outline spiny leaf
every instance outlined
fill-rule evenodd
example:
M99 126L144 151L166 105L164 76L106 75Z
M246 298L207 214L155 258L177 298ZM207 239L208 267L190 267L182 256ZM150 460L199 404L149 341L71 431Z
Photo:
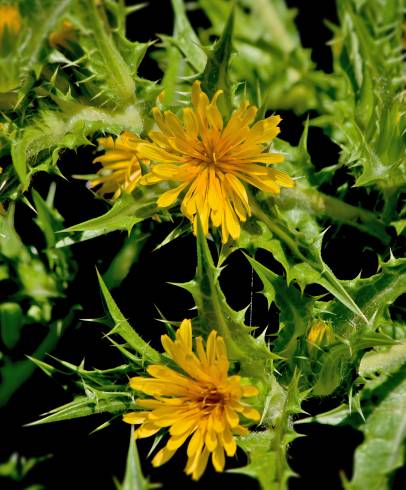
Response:
M392 259L382 266L382 272L365 279L357 279L345 282L348 289L353 294L355 299L371 320L366 324L356 315L346 309L339 302L333 302L325 308L332 314L332 325L334 330L345 342L334 346L324 355L319 359L320 369L317 382L314 388L314 394L327 395L337 388L350 360L354 361L356 352L370 347L382 345L389 345L394 342L391 338L376 331L386 322L384 313L389 305L406 291L406 259Z
M65 229L64 232L97 232L97 234L104 234L118 230L126 230L130 233L134 226L145 219L145 215L138 215L143 208L145 208L145 204L134 198L133 195L123 193L118 200L116 200L111 208L103 215L78 224Z
M173 38L165 37L165 39L170 39L183 54L185 58L192 66L197 73L202 72L206 64L207 58L202 48L201 48L199 39L195 33L186 15L185 6L183 0L171 0L173 9L175 14L175 19L174 34Z
M359 374L364 377L373 377L378 373L382 376L387 376L398 369L404 364L406 363L406 342L404 342L391 346L390 348L370 351L365 354L362 359L359 368Z
M403 465L405 455L404 446L406 439L406 368L403 367L387 381L386 386L380 388L381 397L372 412L368 417L365 424L360 427L365 436L364 442L355 450L354 471L352 481L343 485L348 490L363 490L367 488L371 490L383 490L391 488L390 476L393 471ZM375 394L379 397L379 392Z
M300 209L295 210L290 217L287 215L287 220L291 227L295 228L299 227L300 232L294 232L287 228L280 219L274 219L267 213L263 210L259 204L253 201L251 206L256 216L266 225L270 232L289 248L291 252L299 262L292 266L288 271L290 280L295 279L303 290L306 286L313 283L320 284L336 297L340 302L366 322L366 317L344 286L340 280L338 280L332 271L324 261L321 254L321 245L323 234L317 233L318 226L313 220L309 220L308 214L304 211ZM294 222L300 220L299 224ZM292 223L289 222L293 219Z
M295 13L293 9L288 9L284 0L257 0L255 1L235 2L235 21L233 43L238 54L232 62L229 70L232 80L242 82L251 102L255 103L260 107L259 114L261 119L267 110L290 109L300 113L319 105L317 88L323 89L329 80L324 73L315 71L310 51L302 48L298 31L294 21ZM199 0L200 5L212 23L211 28L200 35L205 42L213 32L219 35L222 31L230 10L230 2L226 0Z
M131 427L131 434L129 447L127 457L127 461L125 474L123 483L118 486L119 490L148 490L154 488L158 488L160 485L151 484L147 478L145 478L142 472L139 456L133 431L133 427Z
M153 363L160 363L160 354L141 338L137 332L131 327L121 312L118 307L106 286L100 274L97 272L99 282L104 299L105 299L108 310L115 324L113 329L109 334L116 333L119 335L137 352L147 361Z
M385 221L390 221L400 191L406 183L405 147L404 134L405 122L404 102L401 95L404 83L404 79L401 49L403 2L390 2L385 10L379 8L379 1L373 0L367 5L358 5L355 1L350 0L337 3L340 27L332 26L336 38L332 41L334 62L334 96L325 105L326 114L311 123L332 128L332 137L342 148L340 162L349 167L356 178L356 186L369 186L373 184L379 187L386 202L383 214ZM351 103L342 103L348 99Z
M221 37L212 50L208 52L208 56L207 63L201 78L203 91L210 97L214 95L216 91L220 89L224 92L223 96L219 99L219 107L227 114L231 113L232 108L230 84L228 70L232 49L232 42L234 19L234 8L232 8L228 18Z
M98 86L111 101L114 107L122 108L135 104L135 85L132 72L129 66L124 60L119 50L114 42L114 39L103 21L97 8L95 0L79 0L79 8L76 12L80 13L81 23L85 29L81 33L81 47L87 52L86 65L91 71L98 82Z
M377 329L384 321L383 314L389 305L393 303L399 296L406 292L406 259L403 258L397 259L393 257L381 265L382 270L376 274L368 278L358 278L348 281L342 281L345 286L352 295L357 303L362 309L370 320L367 325L358 317L338 303L333 303L330 312L337 318L336 327L339 333L344 331L349 328L372 330Z
M26 425L27 426L34 426L52 422L56 422L64 420L68 420L106 412L113 414L120 414L130 409L132 402L131 395L112 393L108 394L100 392L99 396L98 396L93 399L86 396L79 396L73 401L44 414L44 418Z
M49 172L58 160L59 151L64 148L74 149L81 145L89 143L88 137L98 131L104 131L117 134L126 129L131 130L137 133L142 129L142 124L138 110L134 105L130 105L119 111L113 111L99 108L67 99L55 99L59 104L59 110L41 109L25 128L14 134L11 152L14 167L24 189L28 188L29 182L29 172L30 164L37 160L41 152L46 152L46 158L52 151L52 158L47 167Z

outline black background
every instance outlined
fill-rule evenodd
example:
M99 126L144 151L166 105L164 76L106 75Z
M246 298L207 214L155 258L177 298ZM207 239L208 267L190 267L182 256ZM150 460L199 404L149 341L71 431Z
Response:
M29 381L12 398L7 408L1 411L0 424L1 438L0 461L4 461L13 450L26 457L52 454L51 458L32 471L29 481L41 483L51 490L99 488L109 490L114 488L112 476L123 478L129 437L129 426L117 420L108 428L94 434L88 434L106 420L106 416L96 416L78 420L27 428L21 426L39 418L40 414L71 400L71 395L63 390L60 385L37 370ZM187 292L167 283L189 281L195 273L195 239L191 236L179 239L157 252L152 250L172 229L173 225L163 224L148 241L139 260L121 286L113 294L124 314L135 327L158 348L162 325L154 319L158 317L156 306L171 320L181 320L190 315L189 308L193 307L193 300ZM309 436L296 439L290 446L289 459L292 468L301 478L291 478L289 485L291 490L341 488L339 472L343 471L350 478L354 448L362 441L362 435L353 429L306 425L299 428L300 432ZM123 243L126 234L116 232L72 247L74 258L81 267L68 293L69 302L61 302L61 311L78 302L82 307L79 318L95 318L103 316L104 312L95 273L95 265L102 273ZM324 258L339 278L352 278L361 271L366 276L375 272L377 264L376 255L370 251L382 252L380 244L372 238L346 226L338 227L333 224L328 232L328 244L324 249ZM146 457L152 438L138 442L144 472L154 481L163 483L163 489L182 488L199 489L220 488L226 485L238 489L250 490L259 488L255 480L239 475L215 474L209 463L206 473L197 484L184 475L185 455L181 448L173 461L158 469L153 469ZM87 368L109 368L123 360L103 337L103 325L92 323L79 322L65 333L54 355L77 364L85 357ZM312 56L319 69L331 73L332 65L330 49L326 44L331 36L323 20L336 21L334 2L289 0L287 6L299 8L296 21L304 47L312 48ZM67 226L101 214L107 209L105 203L94 199L82 182L69 182L43 174L36 174L32 186L45 196L51 180L57 180L56 207L65 218ZM154 0L144 9L131 15L128 20L129 39L144 41L155 38L155 33L172 33L172 14L169 0ZM222 276L222 285L231 306L237 309L245 307L250 301L251 270L241 253L232 255ZM339 149L318 129L311 128L309 134L309 151L318 168L336 163ZM82 173L93 157L93 148L84 148L76 152L64 152L60 167L65 175ZM41 244L40 234L32 223L33 216L26 206L18 205L16 217L17 228L26 243ZM307 115L299 116L289 111L278 112L283 116L281 137L297 145ZM277 313L268 311L261 295L253 295L253 324L263 326L277 322ZM162 76L155 62L147 57L141 66L141 76L157 81ZM317 413L337 405L336 399L308 401L304 407L309 413ZM361 189L352 191L349 197L353 202L371 208L371 198ZM194 12L190 17L194 26L209 26L208 21L202 13ZM239 451L236 460L227 462L227 468L242 466L246 457ZM343 245L351 242L351 262L343 252ZM33 352L28 335L23 348L25 353ZM254 292L262 288L255 277ZM10 482L10 489L26 487ZM149 224L144 222L143 229L148 232ZM265 253L262 259L272 261ZM349 178L344 172L339 178Z

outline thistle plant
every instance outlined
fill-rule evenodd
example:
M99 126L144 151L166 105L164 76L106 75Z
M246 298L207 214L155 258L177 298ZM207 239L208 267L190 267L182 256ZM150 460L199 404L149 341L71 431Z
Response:
M92 415L100 452L109 453L111 433L118 451L101 484L108 488L147 490L156 486L230 484L267 490L280 490L308 483L301 458L319 475L302 444L312 444L314 432L328 426L351 431L358 444L347 443L353 466L310 479L313 488L394 489L402 477L404 463L406 388L405 372L406 354L404 309L401 300L406 292L405 231L405 157L404 0L389 0L383 9L381 0L331 2L335 21L330 21L331 74L316 68L310 49L301 46L300 30L284 0L170 0L174 24L156 40L153 23L149 42L136 40L145 5L130 6L120 0L37 0L0 2L0 401L7 421L22 398L31 407L13 432L13 441L34 441L32 434L54 422L52 440L60 427L77 427ZM0 481L30 483L29 466L41 461L45 489L64 486L44 455L10 440L10 449L0 467ZM54 379L44 400L30 399L30 387L46 383L35 367ZM292 137L291 122L304 122L298 142ZM322 148L326 140L340 152L337 158ZM57 402L59 384L65 388L65 402ZM157 76L149 75L147 65L153 62ZM73 474L67 477L71 488L78 483ZM122 454L130 439L127 461Z

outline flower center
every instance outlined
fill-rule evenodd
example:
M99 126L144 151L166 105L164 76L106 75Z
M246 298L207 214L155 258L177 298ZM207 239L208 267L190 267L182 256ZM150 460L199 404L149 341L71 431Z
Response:
M202 410L211 410L218 406L224 406L226 403L225 394L221 392L215 387L212 387L207 389L207 390L198 400L202 407Z

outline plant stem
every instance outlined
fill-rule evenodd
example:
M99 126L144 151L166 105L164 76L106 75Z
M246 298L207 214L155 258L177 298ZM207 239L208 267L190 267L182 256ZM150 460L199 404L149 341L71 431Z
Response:
M253 214L266 224L269 230L289 246L292 251L299 259L303 261L307 261L307 260L300 251L300 249L292 238L281 226L274 221L263 211L254 198L250 199L250 205L253 211Z

